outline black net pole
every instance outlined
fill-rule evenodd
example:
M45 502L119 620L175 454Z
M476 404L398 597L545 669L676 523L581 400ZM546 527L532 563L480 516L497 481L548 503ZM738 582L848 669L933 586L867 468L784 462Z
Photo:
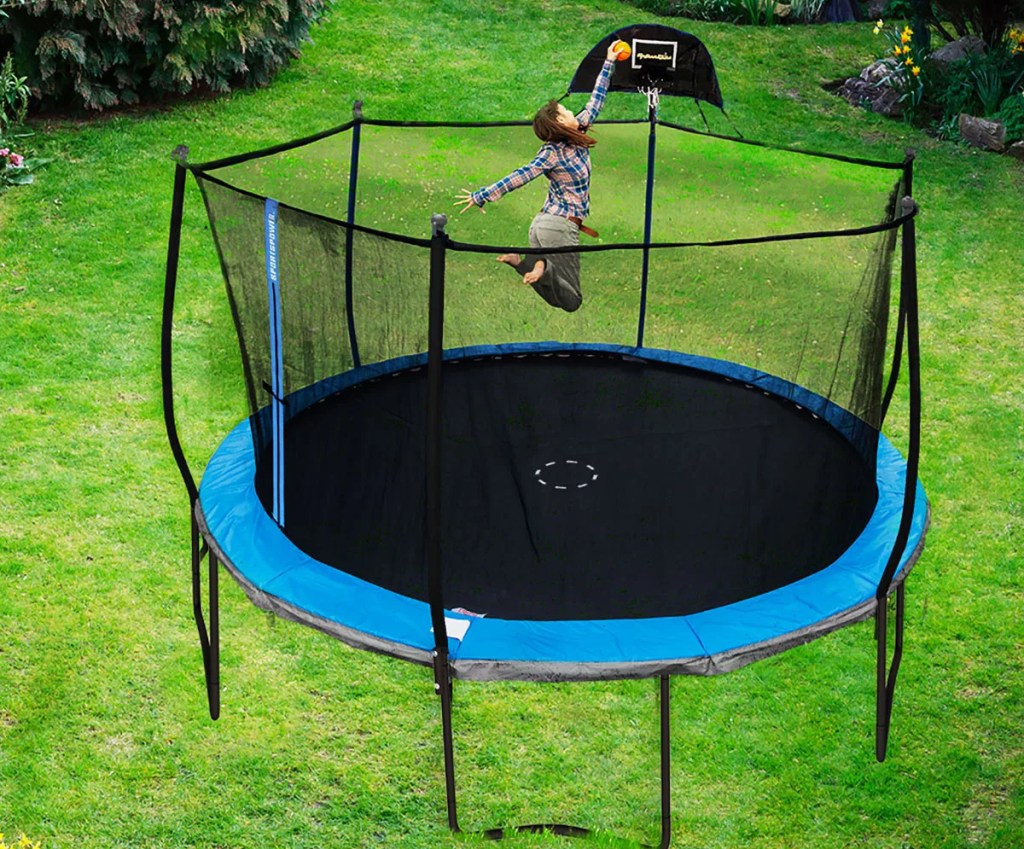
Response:
M895 543L876 591L876 632L877 650L876 673L876 759L882 762L886 754L894 692L903 649L904 589L901 583L897 590L896 632L893 659L887 672L888 592L901 562L909 535L915 509L920 450L921 400L920 377L919 324L917 294L915 221L913 217L904 224L902 238L901 308L905 315L908 381L909 385L909 433L903 511ZM909 196L903 199L904 212L914 209L914 202Z
M350 345L354 368L360 366L361 362L358 348L353 307L353 253L354 231L350 226L346 231L345 276L346 310ZM353 109L354 123L353 122L347 209L347 223L351 224L355 223L359 159L362 118L362 101L355 101Z
M441 433L445 260L447 237L444 229L448 219L440 213L432 216L432 231L430 265L426 431L426 473L425 544L428 580L428 593L435 648L433 652L435 691L441 698L443 743L448 821L452 831L459 831L457 818L452 719L452 683L448 659L448 643L442 584L441 493Z
M646 180L644 235L644 245L642 253L641 286L638 323L637 342L637 347L642 347L644 338L647 293L651 237L652 233L652 215L657 117L654 103L649 103L649 121L648 154Z

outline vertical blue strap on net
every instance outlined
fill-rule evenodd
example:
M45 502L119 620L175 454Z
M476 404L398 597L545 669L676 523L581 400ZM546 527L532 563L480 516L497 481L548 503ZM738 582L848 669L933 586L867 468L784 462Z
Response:
M272 510L273 518L280 526L284 526L284 420L283 355L278 247L278 201L268 198L265 202L265 246L270 344L272 447L272 485L273 489Z

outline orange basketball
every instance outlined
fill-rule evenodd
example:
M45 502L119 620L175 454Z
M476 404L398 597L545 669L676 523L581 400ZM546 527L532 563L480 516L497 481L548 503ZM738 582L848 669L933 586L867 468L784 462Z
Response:
M627 59L631 56L631 48L627 42L620 40L613 45L613 50L617 53L616 57L619 62Z

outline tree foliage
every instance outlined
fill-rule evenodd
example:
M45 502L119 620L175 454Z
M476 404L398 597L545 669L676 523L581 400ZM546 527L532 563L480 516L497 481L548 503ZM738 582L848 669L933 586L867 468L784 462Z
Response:
M1024 0L907 0L906 5L910 17L921 21L949 42L968 35L979 36L988 46L997 45L1004 39L1014 21L1024 17ZM890 6L896 8L903 4L893 1Z
M28 78L28 84L43 107L82 107L99 110L123 104L158 100L164 96L206 90L218 92L241 86L266 84L289 59L297 56L312 24L324 13L325 0L199 0L39 0L30 4L8 5L6 17L0 18L0 55L12 51L16 68Z

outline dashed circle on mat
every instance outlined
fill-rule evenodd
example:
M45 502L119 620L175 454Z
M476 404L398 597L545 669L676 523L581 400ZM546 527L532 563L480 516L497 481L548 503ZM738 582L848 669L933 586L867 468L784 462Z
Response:
M594 466L574 459L554 460L545 463L534 471L535 478L540 485L556 490L573 490L586 488L598 480L598 474Z

